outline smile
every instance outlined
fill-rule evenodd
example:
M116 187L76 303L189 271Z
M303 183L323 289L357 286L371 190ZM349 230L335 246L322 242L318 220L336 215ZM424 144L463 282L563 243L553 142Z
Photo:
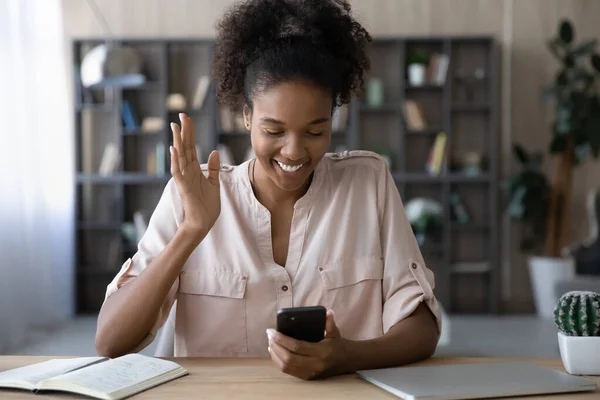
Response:
M278 161L276 161L283 171L288 172L295 172L300 169L303 165L303 164L296 165L292 166L284 164Z

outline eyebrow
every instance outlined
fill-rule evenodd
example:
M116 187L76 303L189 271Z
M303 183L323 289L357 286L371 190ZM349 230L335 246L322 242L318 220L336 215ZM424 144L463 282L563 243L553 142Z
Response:
M285 125L286 124L282 121L278 120L274 118L267 117L263 117L262 119L261 117L261 121L271 123L283 125ZM314 125L322 123L329 121L329 118L319 118L308 123L308 125Z

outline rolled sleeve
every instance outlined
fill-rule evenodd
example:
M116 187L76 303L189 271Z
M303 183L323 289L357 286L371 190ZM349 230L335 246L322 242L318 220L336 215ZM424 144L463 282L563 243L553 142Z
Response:
M384 261L383 288L383 329L384 333L396 324L412 314L422 302L426 304L435 317L438 328L438 335L441 334L442 322L441 310L438 301L433 292L435 285L434 273L427 268L406 214L400 195L387 166L383 164L379 178L378 193L380 225L380 231Z
M120 270L107 287L104 302L121 288L136 279L164 249L176 233L182 214L182 210L174 181L171 179L167 184L155 209L149 221L147 229L138 244L138 249L132 258L127 259L123 264ZM139 351L149 345L154 339L158 331L166 321L176 298L179 285L179 278L177 278L160 308L156 320L145 339L139 344L135 351Z

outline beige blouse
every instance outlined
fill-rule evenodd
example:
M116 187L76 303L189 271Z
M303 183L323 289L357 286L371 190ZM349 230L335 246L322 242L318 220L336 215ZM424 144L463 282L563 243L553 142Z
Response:
M441 333L441 316L439 303L433 293L434 274L426 267L406 216L400 195L384 160L375 153L364 151L348 151L337 154L327 154L318 165L308 192L295 203L285 268L275 263L272 248L270 212L254 198L248 175L249 161L237 166L222 166L220 175L222 211L213 228L188 259L162 307L155 324L138 350L150 344L167 318L176 299L175 356L268 357L266 328L276 328L276 310L282 307L322 305L334 311L337 325L345 338L359 340L381 336L414 311L420 302L425 302L436 317ZM170 179L139 244L137 253L124 263L120 271L107 288L106 298L131 281L156 258L174 235L182 219L182 207L175 182Z

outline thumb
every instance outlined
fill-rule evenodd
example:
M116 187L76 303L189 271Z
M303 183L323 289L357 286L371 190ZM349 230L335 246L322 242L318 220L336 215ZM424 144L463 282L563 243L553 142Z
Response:
M208 178L210 182L214 185L218 185L219 183L220 163L220 159L218 151L213 150L210 154L208 160Z
M340 331L339 330L334 320L334 313L331 309L327 311L326 318L326 326L325 337L328 338L337 338L341 337Z

